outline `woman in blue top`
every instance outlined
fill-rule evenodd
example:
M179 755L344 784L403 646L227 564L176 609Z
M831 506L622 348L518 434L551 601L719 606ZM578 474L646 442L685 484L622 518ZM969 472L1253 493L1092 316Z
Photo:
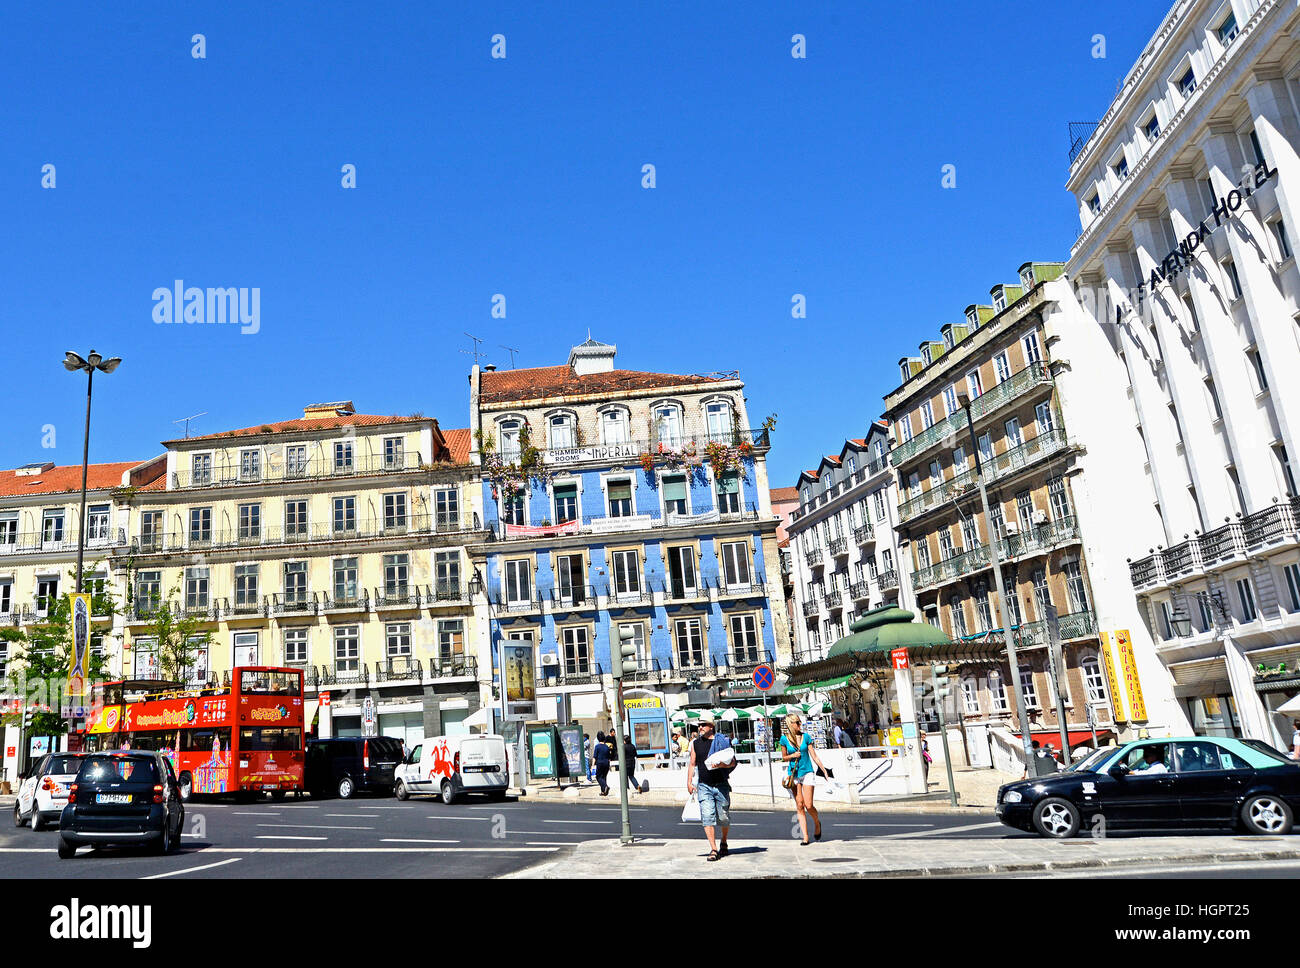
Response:
M814 763L818 771L826 771L811 740L804 732L798 714L788 714L785 719L784 736L781 741L783 760L790 764L789 774L795 781L790 791L796 802L799 822L803 836L802 845L809 845L807 818L810 813L815 823L814 837L819 840L823 834L819 816L813 802L815 777Z

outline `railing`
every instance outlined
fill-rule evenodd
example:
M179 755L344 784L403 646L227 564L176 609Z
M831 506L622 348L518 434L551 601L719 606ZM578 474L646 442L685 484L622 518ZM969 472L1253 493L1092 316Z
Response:
M882 590L888 588L895 588L899 586L899 575L897 569L890 569L880 573L878 582Z
M599 606L595 586L586 586L571 586L567 588L558 588L550 590L548 596L552 609L556 611L593 609Z
M78 545L77 532L64 529L59 540L45 540L44 532L8 532L0 533L0 556L11 555L50 553L75 553ZM116 529L116 534L108 537L87 537L84 546L86 550L119 548L126 545L125 529Z
M429 677L434 678L477 678L477 660L475 656L461 653L452 653L431 657L429 661Z
M260 601L242 601L226 598L221 600L220 613L228 618L266 617L268 613L268 605L267 600L264 596Z
M422 666L418 658L409 656L391 656L382 662L376 663L375 674L376 681L392 681L421 680L423 676Z
M814 599L810 599L802 603L802 612L805 617L811 617L817 615L819 608L817 601Z
M720 511L716 508L689 514L670 513L666 515L641 514L624 516L612 516L604 514L590 514L557 524L517 525L498 521L494 534L496 539L505 541L522 540L581 534L587 535L612 534L668 528L691 527L710 524L755 520L759 518L758 505L748 501L740 509L732 511Z
M1066 435L1061 428L1038 435L989 459L981 459L981 469L986 483L1006 477L1067 446ZM958 496L969 487L976 486L978 480L973 469L940 483L899 505L900 522L906 522Z
M1025 531L1009 535L998 541L999 558L1004 564L1016 559L1049 552L1067 543L1078 541L1080 537L1076 518L1072 515L1058 520L1036 525ZM912 572L914 590L921 590L992 567L991 552L988 545L980 545L967 551L954 555L931 566Z
M289 596L276 593L271 596L271 614L276 615L309 614L317 614L319 606L317 593Z
M370 681L368 664L364 662L358 662L357 669L339 669L337 664L330 666L322 666L318 680L320 685L331 685L345 683L366 683Z
M512 600L503 595L499 588L493 588L489 595L491 603L494 607L501 611L517 613L537 611L541 611L541 604L540 597L531 592L528 598Z
M847 555L848 551L848 546L847 539L841 537L830 539L828 546L829 553L832 558L836 558Z
M1293 539L1300 536L1300 498L1293 498L1289 503L1277 504L1247 516L1244 522L1244 537L1247 547L1252 551L1285 541L1290 535Z
M1238 524L1227 524L1207 533L1199 539L1200 555L1204 567L1222 561L1228 561L1245 556L1245 544L1242 526Z
M702 431L635 439L610 443L585 443L564 447L541 449L542 461L547 464L560 465L593 462L630 465L637 463L644 453L657 458L669 452L693 451L697 457L704 458L706 446L712 443L733 447L760 449L770 449L770 432L765 429L737 429L715 433ZM518 450L504 450L498 447L497 456L507 463L517 463L520 455Z
M995 412L1003 406L1040 386L1052 384L1052 377L1045 363L1035 361L970 402L971 421L975 423ZM959 410L936 423L907 441L895 445L889 454L893 465L897 467L950 437L958 437L965 441L967 433L965 412Z
M868 523L854 528L854 539L857 544L862 545L874 540L874 526Z
M1097 632L1095 613L1090 610L1086 610L1058 615L1058 631L1060 641L1064 642L1080 638L1095 636ZM1018 634L1022 644L1045 645L1049 642L1049 623L1045 621L1027 623L1013 628Z
M172 489L186 489L255 484L271 482L342 478L415 471L428 468L419 454L404 454L393 458L377 455L354 456L349 462L336 464L332 458L314 457L300 468L281 464L278 455L267 455L269 459L256 472L246 473L238 466L233 465L196 472L192 469L173 472L171 479Z
M604 674L603 666L599 663L594 663L589 660L585 661L572 661L561 658L558 668L557 679L559 685L584 685L599 681Z
M722 576L706 579L705 584L716 591L718 598L731 597L738 597L742 598L766 595L766 581L763 575L754 573L748 581L737 581L729 580Z
M469 600L468 588L457 582L438 582L431 586L425 586L424 593L424 605L433 605L465 602Z
M809 568L815 568L820 567L823 563L823 554L820 548L810 550L805 553L805 559L806 563Z
M1200 549L1199 540L1188 540L1169 548L1163 555L1165 575L1170 579L1175 579L1184 575L1199 572L1203 569L1200 557Z
M369 611L370 603L368 591L364 590L358 595L333 597L328 594L324 595L321 608L322 612Z
M726 669L733 674L751 672L760 665L771 662L773 658L771 652L765 649L759 649L755 648L738 653L734 652L725 658Z
M439 515L408 515L399 523L368 522L361 526L337 530L330 523L320 522L298 526L265 526L253 531L235 529L195 534L188 531L176 532L160 532L131 538L129 547L132 554L161 553L197 549L207 550L275 546L291 544L338 541L350 541L404 536L467 532L481 529L477 515L462 517Z
M1204 573L1216 567L1236 563L1252 553L1290 541L1300 540L1300 499L1292 498L1287 504L1276 504L1246 516L1241 523L1225 524L1197 538L1188 539L1161 552L1157 552L1130 563L1130 577L1135 589L1140 591L1163 586L1173 581Z
M841 610L842 606L842 594L840 590L836 589L831 589L826 592L824 596L824 601L829 611Z
M850 585L850 596L855 601L863 601L869 599L870 595L870 586L868 580L860 580Z
M384 587L377 587L374 591L374 603L376 608L412 608L419 607L421 600L418 586L406 585L395 585Z
M679 580L670 578L658 586L657 590L662 593L665 601L679 602L699 600L708 598L708 588L706 583L701 581L690 587Z

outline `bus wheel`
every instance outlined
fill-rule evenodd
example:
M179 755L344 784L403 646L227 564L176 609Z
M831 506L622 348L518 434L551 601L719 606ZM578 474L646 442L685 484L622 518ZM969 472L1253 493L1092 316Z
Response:
M182 772L179 778L179 792L182 802L191 802L193 797L193 786L192 775L188 772Z
M456 798L454 789L449 780L444 780L441 785L440 789L442 802L448 805L453 804Z

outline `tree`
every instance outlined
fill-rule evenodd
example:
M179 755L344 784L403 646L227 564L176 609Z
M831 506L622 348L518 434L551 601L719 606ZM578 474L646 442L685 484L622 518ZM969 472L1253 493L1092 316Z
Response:
M202 616L187 615L177 602L180 592L178 585L168 593L167 601L162 603L150 613L151 623L143 633L135 638L152 638L155 642L159 678L170 681L185 682L191 677L200 651L208 649L212 638L210 631L198 631Z

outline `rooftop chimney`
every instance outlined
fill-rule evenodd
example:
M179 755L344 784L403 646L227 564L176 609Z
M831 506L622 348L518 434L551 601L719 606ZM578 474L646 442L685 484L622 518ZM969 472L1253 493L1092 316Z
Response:
M616 346L602 343L590 338L590 333L587 341L572 348L568 364L578 376L601 372L613 371Z
M495 372L497 368L495 364L488 363L490 364L485 364L483 368L484 372Z

